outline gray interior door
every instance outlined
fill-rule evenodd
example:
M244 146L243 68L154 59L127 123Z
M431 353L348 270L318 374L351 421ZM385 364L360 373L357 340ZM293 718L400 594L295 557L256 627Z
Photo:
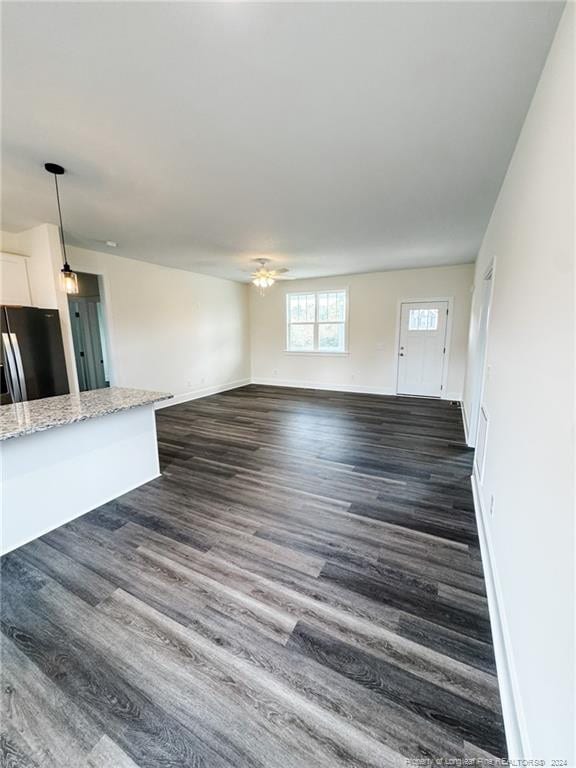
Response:
M98 302L83 298L69 299L71 324L80 391L84 391L109 386L106 380L98 314Z

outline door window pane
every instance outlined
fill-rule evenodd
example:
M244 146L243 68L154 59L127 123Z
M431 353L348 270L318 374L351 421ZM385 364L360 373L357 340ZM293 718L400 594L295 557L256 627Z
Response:
M435 331L438 327L438 309L409 309L409 322L408 327L410 331Z
M314 347L314 324L295 324L290 326L289 333L289 349L292 351L313 351Z
M344 323L335 323L331 324L325 323L320 323L318 327L318 346L320 351L329 352L342 352L345 350L344 337Z
M430 309L426 311L428 312L427 319L427 330L437 330L438 326L438 309Z

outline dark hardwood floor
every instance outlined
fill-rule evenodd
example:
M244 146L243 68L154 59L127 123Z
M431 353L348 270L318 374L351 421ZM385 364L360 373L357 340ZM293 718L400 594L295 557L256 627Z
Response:
M2 766L97 768L200 766L244 768L324 768L409 765L409 759L444 758L478 760L505 755L505 744L482 569L469 481L472 453L465 447L459 409L441 401L282 389L255 385L159 411L157 417L162 477L5 556L2 562Z

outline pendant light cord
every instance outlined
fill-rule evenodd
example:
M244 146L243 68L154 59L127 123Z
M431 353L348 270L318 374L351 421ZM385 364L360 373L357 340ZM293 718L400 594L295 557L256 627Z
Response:
M58 178L56 174L54 174L55 185L56 189L57 204L59 217L60 227L59 226L60 239L63 252L64 260L64 268L70 269L67 261L67 257L63 229L62 218L60 202L58 182L57 179Z

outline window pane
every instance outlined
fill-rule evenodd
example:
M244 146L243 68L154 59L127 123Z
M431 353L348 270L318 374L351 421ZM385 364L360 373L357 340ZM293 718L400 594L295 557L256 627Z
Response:
M330 293L328 299L329 308L328 315L328 320L339 320L338 313L338 298L336 293Z
M315 295L308 295L306 298L307 302L306 307L306 321L313 322L315 321L315 311L316 299Z
M298 320L298 314L299 304L297 295L289 295L289 322L293 322Z
M345 320L346 302L346 295L344 291L339 292L318 293L318 321L323 322L329 321L336 322L342 322Z
M289 351L313 351L314 347L314 324L297 324L289 326Z
M330 352L341 352L345 351L344 338L344 324L338 323L321 323L318 327L318 342L320 351Z
M328 302L327 300L328 294L324 293L318 293L318 320L322 322L328 320Z
M315 318L315 294L290 294L288 301L288 322L314 322Z
M338 314L338 319L345 322L346 316L346 292L342 291L337 294Z
M297 295L292 297L293 309L293 313L292 320L297 322L300 318L300 296Z

